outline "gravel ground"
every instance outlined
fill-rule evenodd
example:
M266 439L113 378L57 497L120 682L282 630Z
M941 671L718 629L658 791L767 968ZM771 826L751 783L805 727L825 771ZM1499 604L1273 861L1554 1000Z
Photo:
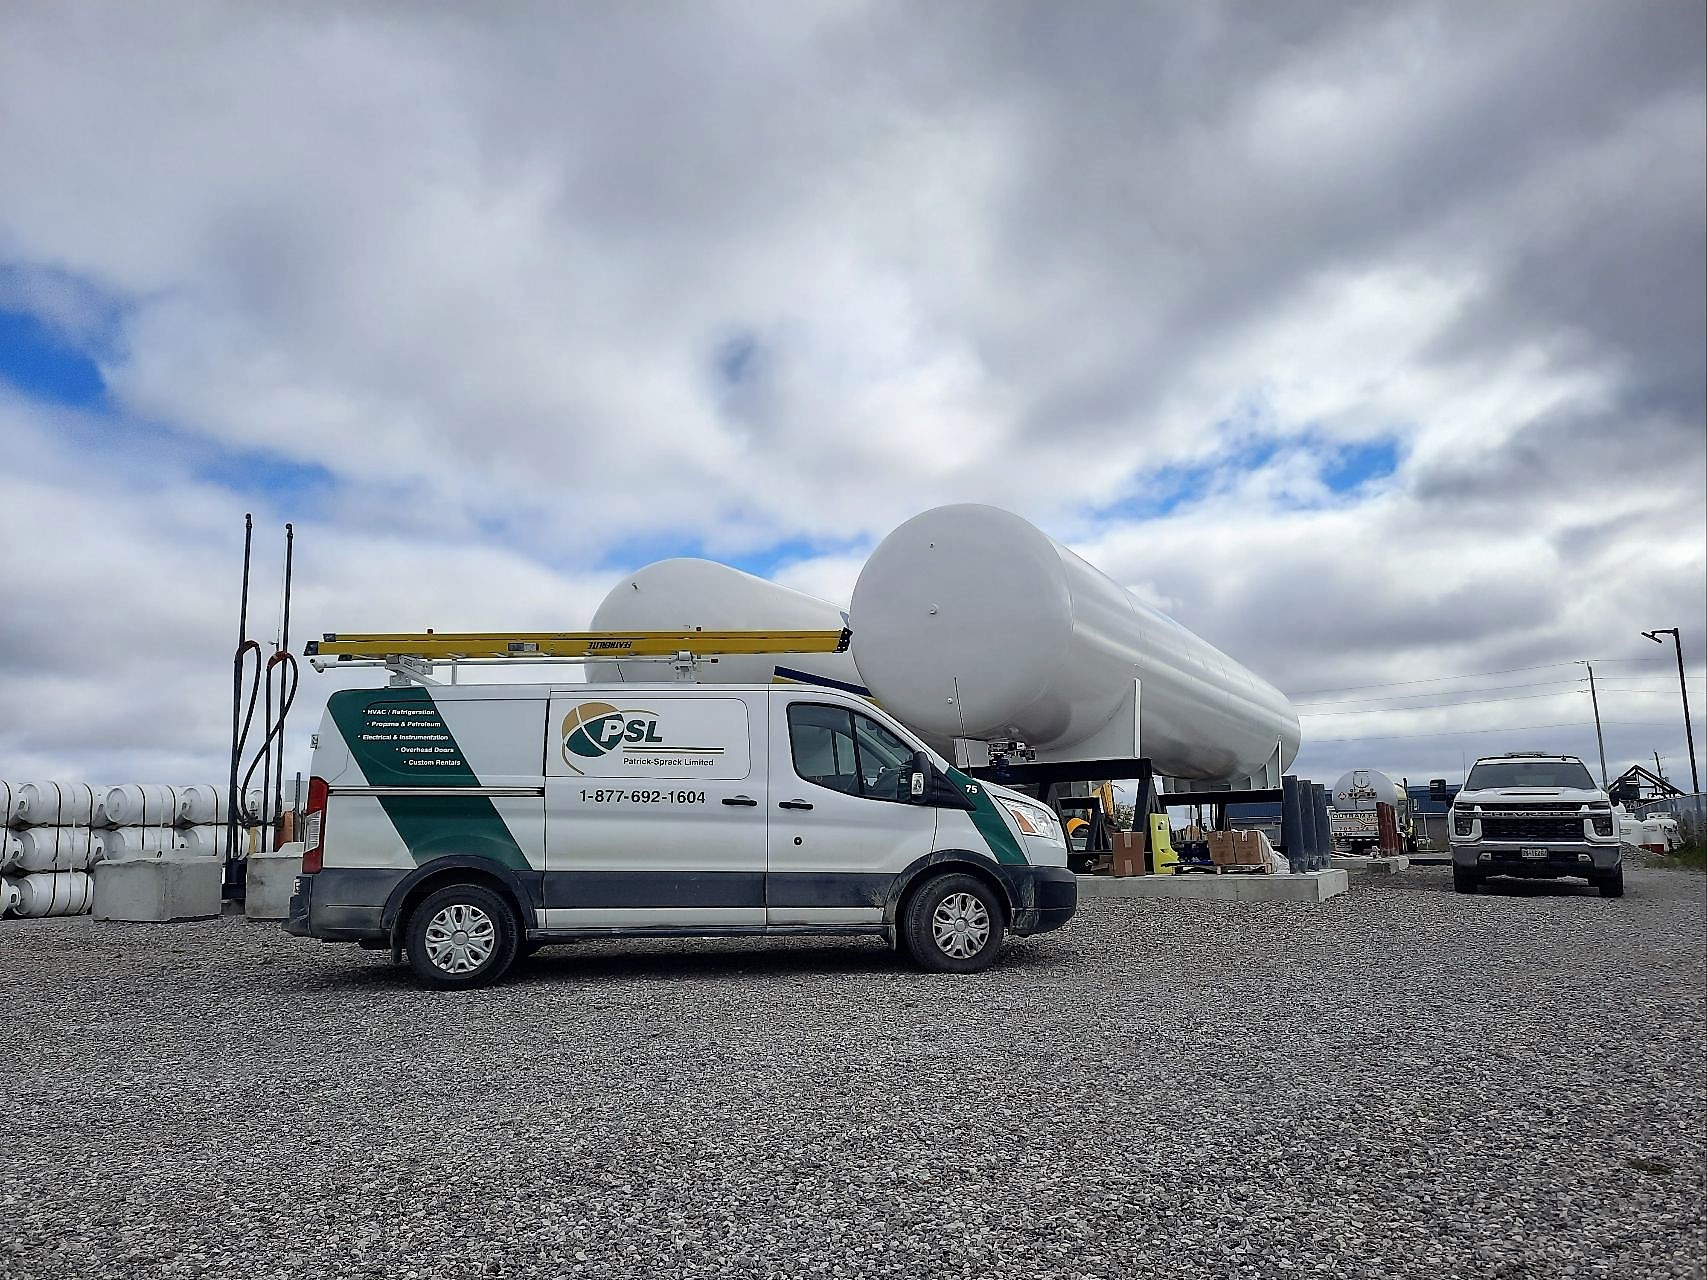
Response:
M1459 898L1441 867L1356 879L1351 894L1324 904L1094 902L1065 931L1012 945L999 969L976 977L926 976L902 968L874 942L595 943L544 951L501 988L449 996L419 991L383 957L232 919L180 926L95 925L89 919L0 923L0 1070L8 1116L0 1141L0 1276L271 1276L1388 1277L1700 1276L1703 1251L1704 885L1690 872L1633 871L1625 900L1601 900L1571 882Z

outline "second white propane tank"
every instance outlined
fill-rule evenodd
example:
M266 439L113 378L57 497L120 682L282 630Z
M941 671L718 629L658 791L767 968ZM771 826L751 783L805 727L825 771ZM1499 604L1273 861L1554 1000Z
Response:
M0 865L15 867L22 872L86 870L92 859L92 831L84 827L56 827L35 827L6 833L5 848L0 854Z
M743 630L842 630L846 617L836 605L718 563L697 558L676 558L657 562L623 578L605 597L592 618L591 629L600 631ZM837 653L727 656L699 664L698 680L717 683L769 683L774 679L802 678L865 692L851 653ZM588 663L588 681L617 680L629 682L668 681L671 668L658 662L610 662Z
M95 831L95 859L105 861L121 861L139 858L157 858L182 851L186 843L182 829L154 827L124 827Z
M93 878L82 870L28 874L11 882L19 892L19 900L12 910L16 916L31 918L85 914L91 910L93 901Z
M192 857L205 857L224 856L228 829L222 825L203 824L178 829L179 841L174 852L178 855ZM237 848L240 852L247 849L247 832L239 832Z
M179 798L174 787L162 784L125 784L96 790L91 825L98 827L116 827L174 825L179 819Z
M85 825L89 823L93 807L93 788L83 783L48 782L34 783L27 782L18 787L13 821L18 825Z
M177 824L185 826L223 824L227 819L228 794L225 789L206 784L189 784L174 788L178 796Z
M878 545L858 577L850 612L859 671L879 704L920 732L937 738L1020 739L1050 759L1103 758L1111 721L1129 712L1134 680L1142 683L1138 709L1139 749L1163 775L1208 782L1254 775L1277 753L1283 771L1296 755L1300 741L1299 720L1284 695L1225 654L1128 592L1016 514L985 505L955 505L930 510L905 522Z
M1332 807L1339 812L1373 812L1379 803L1397 807L1399 800L1398 788L1388 776L1376 770L1354 770L1346 773L1335 783L1331 795Z

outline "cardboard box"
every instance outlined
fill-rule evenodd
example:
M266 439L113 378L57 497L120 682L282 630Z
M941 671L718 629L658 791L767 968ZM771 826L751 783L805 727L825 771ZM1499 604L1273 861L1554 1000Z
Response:
M1233 852L1232 833L1225 831L1209 831L1204 834L1204 840L1208 844L1211 860L1217 865L1231 865L1233 861Z
M1141 834L1132 832L1113 832L1111 836L1112 852L1110 874L1119 877L1142 875L1146 873L1144 839Z
M1260 841L1260 834L1255 831L1212 831L1205 834L1212 860L1217 866L1251 866L1264 864L1265 858Z

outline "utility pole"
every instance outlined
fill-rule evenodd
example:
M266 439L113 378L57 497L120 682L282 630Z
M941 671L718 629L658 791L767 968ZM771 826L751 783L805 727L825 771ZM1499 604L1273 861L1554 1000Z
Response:
M1700 789L1687 693L1687 684L1679 629L1675 627L1642 632L1645 637L1656 643L1663 643L1659 637L1669 634L1674 641L1682 701L1687 745L1690 761L1692 794L1700 794Z
M1585 660L1583 664L1587 670L1594 716L1603 790L1608 788L1608 778L1601 721L1599 716L1597 695L1592 663Z

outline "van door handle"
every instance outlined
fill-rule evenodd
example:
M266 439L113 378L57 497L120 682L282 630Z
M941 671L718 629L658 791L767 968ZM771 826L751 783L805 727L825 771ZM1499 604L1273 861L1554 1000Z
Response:
M812 810L814 806L808 802L800 800L792 800L779 803L779 808L793 810Z
M727 806L750 807L756 807L758 802L746 796L736 796L734 797L726 797L721 800L722 804Z

